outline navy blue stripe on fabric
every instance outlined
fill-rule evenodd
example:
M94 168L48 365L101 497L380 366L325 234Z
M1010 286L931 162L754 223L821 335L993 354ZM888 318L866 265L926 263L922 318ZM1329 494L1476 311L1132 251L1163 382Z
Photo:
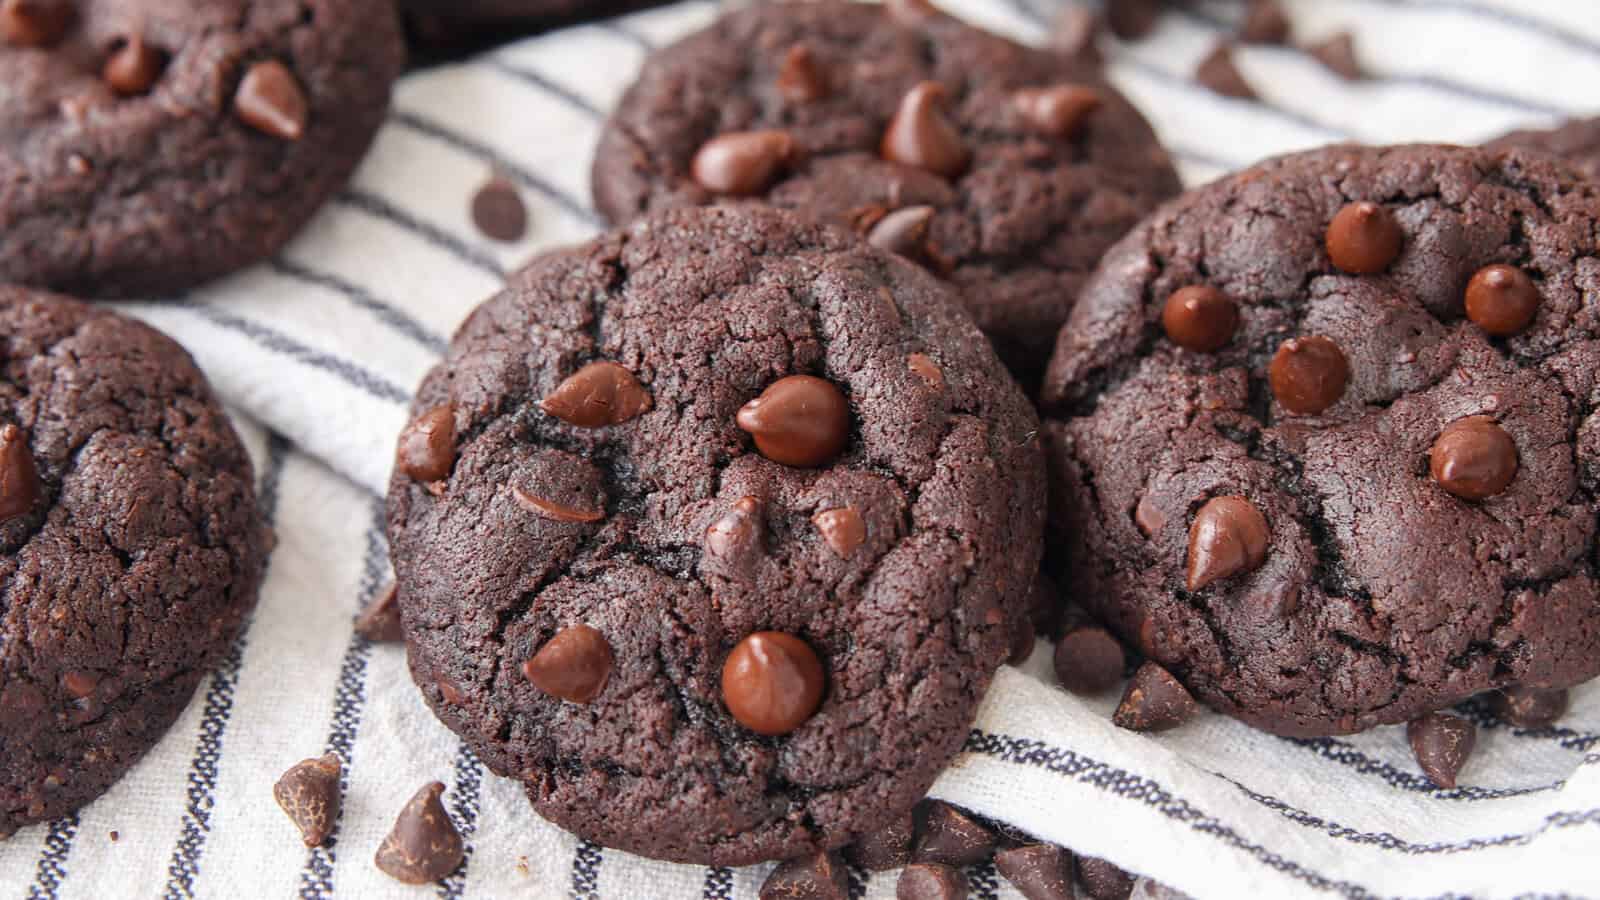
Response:
M1582 54L1600 58L1600 43L1556 24L1490 5L1469 0L1356 0L1361 2L1393 8L1424 9L1459 13L1513 27L1561 43Z
M453 765L453 783L448 794L446 806L463 839L465 854L462 864L440 883L437 894L441 900L460 900L464 894L467 875L474 851L473 838L477 827L481 790L484 768L466 744L461 743Z
M1488 788L1465 786L1449 789L1439 788L1419 773L1403 770L1369 756L1348 743L1334 738L1322 737L1318 738L1280 738L1285 742L1307 749L1323 758L1347 767L1360 774L1376 776L1393 788L1416 793L1426 793L1437 799L1474 801L1502 799L1561 789L1565 782L1526 788Z
M271 261L272 270L284 276L340 294L356 306L371 313L390 328L438 355L442 355L449 344L447 339L411 316L403 309L379 299L365 288L339 276L317 271L283 257Z
M481 61L491 70L535 87L596 119L605 118L605 113L585 99L566 87L536 72L514 64L495 56L490 56Z
M80 823L78 811L74 812L51 823L35 868L35 878L27 896L28 900L56 900L60 886L67 876L66 861L73 847Z
M602 847L586 839L580 839L575 850L571 869L570 886L572 900L599 900L598 885L599 870L603 860Z
M461 262L499 279L504 277L505 269L493 256L480 248L471 245L441 227L425 222L396 206L380 195L352 187L336 197L334 202L387 222L408 232L449 254Z
M733 894L733 873L731 869L726 867L712 867L707 869L702 890L702 900L732 900Z
M324 751L338 754L344 765L339 786L341 800L348 792L354 743L358 733L367 699L366 682L368 664L373 648L372 642L353 631L342 659L335 688L334 714ZM370 602L385 585L388 563L384 501L375 497L371 505L371 524L366 533L362 569L356 595L358 609ZM301 875L300 897L304 900L323 900L334 895L333 869L337 859L341 823L336 821L325 845L311 849Z
M169 878L162 896L168 900L194 897L194 888L205 844L210 832L218 776L223 754L226 730L234 708L234 700L249 635L249 621L212 677L204 701L196 747L188 772L185 810L177 843L172 852L168 867ZM259 504L264 520L270 524L276 523L281 479L290 446L283 437L273 432L268 443L268 456L259 493Z
M480 141L445 126L418 113L396 109L390 112L389 122L427 136L487 163L493 168L503 171L530 189L552 201L574 217L595 226L603 224L597 216L587 205L525 167L508 159Z

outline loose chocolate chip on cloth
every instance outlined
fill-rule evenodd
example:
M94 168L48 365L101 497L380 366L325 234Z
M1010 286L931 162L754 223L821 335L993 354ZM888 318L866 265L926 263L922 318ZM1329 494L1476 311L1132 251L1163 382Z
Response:
M11 86L0 99L0 218L6 237L0 244L0 279L98 297L172 294L264 259L277 252L345 181L361 159L387 110L390 86L401 68L403 49L393 5L379 0L71 0L67 2L7 2L0 28L0 81ZM20 25L23 8L58 10L60 21Z
M210 388L187 354L167 337L129 318L58 296L3 286L0 291L0 578L6 589L0 596L0 834L69 814L109 788L162 737L207 673L221 660L254 606L270 538L257 510L251 463Z
M891 823L917 801L965 739L978 702L1027 613L1043 519L1043 476L1032 410L945 285L915 265L870 247L847 232L754 206L657 213L582 246L546 253L467 319L444 362L424 380L413 407L428 427L408 429L389 495L389 528L413 675L428 702L493 771L521 780L541 815L594 841L660 858L734 865L832 850ZM580 392L571 380L599 365L627 373L585 380ZM590 415L593 396L610 415Z
M1600 673L1600 613L1593 557L1600 472L1596 324L1591 311L1600 193L1551 159L1443 146L1346 147L1273 159L1179 198L1154 215L1109 253L1060 338L1043 393L1053 501L1052 547L1064 592L1092 610L1209 705L1269 731L1293 735L1336 734L1410 720L1488 690L1517 685L1564 688ZM1198 288L1220 291L1238 307L1231 337L1193 349L1162 322L1172 294ZM1494 315L1475 314L1474 294L1489 270L1498 270Z
M857 228L878 244L919 262L954 283L1002 358L1030 391L1037 383L1056 333L1099 254L1147 212L1179 189L1171 163L1140 115L1100 76L1098 65L1057 52L1023 47L918 4L882 7L829 0L813 3L770 3L727 14L710 27L654 54L614 112L596 151L592 181L597 208L613 222L623 222L644 211L749 197Z

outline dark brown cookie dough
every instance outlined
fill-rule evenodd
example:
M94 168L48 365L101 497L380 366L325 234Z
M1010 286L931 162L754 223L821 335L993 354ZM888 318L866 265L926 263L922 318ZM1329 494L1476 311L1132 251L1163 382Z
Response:
M1538 151L1560 157L1588 178L1600 180L1600 117L1571 120L1553 129L1516 131L1502 136L1484 145L1493 150L1524 149Z
M615 223L644 211L709 202L717 197L694 162L702 147L723 135L781 131L789 143L770 156L770 172L749 161L715 167L749 176L719 187L854 227L881 244L916 259L956 285L981 328L1028 391L1035 389L1056 333L1087 275L1107 247L1180 186L1169 159L1140 115L1100 75L1094 63L1024 47L908 2L882 7L830 0L812 3L770 3L727 14L711 27L655 54L619 105L597 148L592 181L597 207ZM904 221L885 214L929 206L932 219ZM916 88L931 81L940 87L911 98Z
M1600 612L1595 553L1600 471L1600 336L1596 190L1549 158L1449 147L1336 148L1269 161L1168 203L1109 253L1062 333L1044 390L1053 511L1050 543L1063 586L1213 707L1270 731L1295 735L1341 733L1406 721L1483 691L1514 684L1562 688L1600 673ZM1228 332L1218 349L1184 349L1173 338L1215 337L1215 327ZM1222 292L1227 304L1190 304L1196 287Z
M43 0L23 4L7 0L0 23L0 116L0 278L90 296L137 296L176 292L266 258L278 250L349 176L386 112L390 85L401 67L403 51L395 10L384 0ZM49 29L15 9L55 10Z
M183 349L146 325L68 299L0 287L0 704L0 834L68 813L103 793L156 742L182 710L202 677L227 650L255 602L269 539L257 511L250 461L203 378Z
M657 213L591 243L543 255L468 318L445 361L423 381L414 410L449 409L451 440L438 481L419 440L409 440L389 494L389 528L413 675L436 712L496 772L521 779L541 815L594 841L665 859L732 865L835 849L911 808L962 743L992 674L1005 658L1033 581L1045 509L1036 416L946 287L921 269L835 230L762 207L728 207ZM845 445L829 441L836 418L811 414L831 391L843 391ZM807 469L773 461L782 449Z

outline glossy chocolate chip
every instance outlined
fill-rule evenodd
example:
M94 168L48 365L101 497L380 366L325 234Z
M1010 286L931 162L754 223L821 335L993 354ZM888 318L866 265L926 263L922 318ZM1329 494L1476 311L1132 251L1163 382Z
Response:
M797 104L811 103L825 98L829 92L829 83L825 73L808 47L798 43L786 52L780 66L777 77L777 87L780 94L787 102Z
M1077 861L1078 877L1091 900L1127 900L1134 888L1135 880L1130 874L1106 860L1092 857L1079 857Z
M1354 38L1349 31L1341 31L1324 40L1306 46L1305 51L1327 68L1342 78L1353 81L1362 79L1365 73L1357 57Z
M837 557L848 559L864 542L867 536L866 525L858 511L853 508L845 507L818 512L813 518L813 523L825 542Z
M1569 691L1562 689L1545 689L1522 686L1513 686L1490 694L1490 706L1498 718L1514 727L1526 729L1540 729L1548 727L1565 715L1569 705Z
M397 880L409 884L424 884L441 880L456 870L465 857L464 844L460 834L439 800L445 788L442 783L434 782L423 787L409 800L376 853L375 864L382 871Z
M40 500L42 487L33 455L25 432L13 423L0 427L0 523L28 514Z
M274 785L273 794L276 801L299 831L306 847L320 847L333 832L339 816L341 803L340 779L342 767L341 760L336 754L329 753L319 758L306 759L287 770Z
M166 56L162 51L147 44L140 35L134 35L110 54L102 68L102 79L112 91L122 96L134 96L147 93L159 78L166 64Z
M896 210L881 217L866 233L868 244L896 254L913 261L923 261L926 257L928 228L936 213L932 206L921 205Z
M757 398L745 404L737 414L736 424L751 435L762 456L784 465L805 468L824 466L840 454L849 438L850 418L849 404L840 390L828 380L808 375L783 377L772 384Z
M74 8L68 0L3 0L0 4L0 35L6 42L15 46L41 47L55 44L63 37L75 18Z
M1238 308L1234 301L1221 291L1210 286L1192 285L1175 290L1168 298L1163 309L1162 321L1164 329L1170 340L1188 350L1204 353L1214 352L1227 345L1237 330L1240 319Z
M1125 653L1120 643L1103 627L1087 625L1069 630L1057 643L1053 659L1055 672L1061 685L1071 692L1081 696L1094 696L1106 693L1121 683L1126 663Z
M1239 27L1238 36L1242 42L1253 44L1283 44L1288 42L1291 32L1291 24L1281 5L1275 0L1250 0L1243 21Z
M931 799L924 804L922 828L915 845L914 858L918 863L936 863L960 868L986 861L996 849L996 838L992 831L965 813L950 804Z
M1410 722L1407 727L1407 736L1412 750L1425 776L1438 787L1452 789L1456 787L1458 774L1475 746L1476 738L1476 726L1464 719L1448 714L1435 712Z
M759 900L849 900L849 883L848 872L840 856L832 853L815 853L783 862L769 874L760 889Z
M775 130L726 133L710 140L697 151L691 163L691 173L696 183L714 195L745 196L759 193L769 186L791 161L795 151L794 141L787 132Z
M1444 428L1429 450L1429 466L1432 477L1445 491L1467 500L1480 500L1502 493L1515 478L1518 468L1518 455L1515 443L1509 434L1491 418L1484 416L1472 416L1455 421Z
M1013 104L1021 117L1035 131L1058 138L1066 138L1075 134L1103 102L1098 90L1082 85L1069 84L1043 88L1029 88L1018 90L1013 96Z
M1269 385L1278 403L1291 413L1299 415L1315 415L1334 405L1344 395L1350 376L1348 360L1338 345L1330 339L1322 336L1291 338L1281 345L1269 366Z
M1169 730L1183 724L1197 712L1199 706L1186 688L1164 668L1154 662L1146 662L1136 671L1113 717L1114 724L1125 729L1142 732L1159 732Z
M573 703L590 704L603 690L613 666L613 650L603 634L589 625L579 624L560 631L544 644L533 657L524 662L522 669L524 675L533 685L546 694Z
M1398 221L1388 209L1376 203L1361 201L1346 205L1333 217L1327 229L1325 238L1326 250L1333 264L1344 272L1366 275L1377 274L1386 270L1398 256L1404 243L1404 234Z
M926 170L948 178L960 175L970 162L970 156L959 134L945 114L946 89L938 82L924 81L912 88L902 100L882 139L880 150L881 156L889 161Z
M493 240L510 243L520 241L526 234L528 219L527 209L516 186L504 177L495 176L486 181L474 194L470 206L472 220L481 233Z
M520 507L541 517L563 523L590 523L599 521L605 518L605 510L572 506L558 501L531 493L519 487L513 487L513 497Z
M1135 507L1134 516L1135 523L1146 537L1153 535L1164 527L1167 521L1167 517L1165 513L1149 495L1149 493L1141 496Z
M1221 579L1256 569L1265 561L1270 535L1268 523L1258 508L1245 498L1234 495L1211 498L1198 511L1189 531L1186 572L1186 588L1190 591L1198 591Z
M297 79L282 62L268 59L251 66L240 83L234 99L235 114L246 124L267 135L287 141L297 140L303 135L309 115L308 101Z
M653 405L653 397L628 369L614 362L598 361L589 363L567 378L539 402L546 413L578 427L599 428L624 423L650 410Z
M1255 99L1257 94L1238 68L1234 60L1232 48L1227 43L1219 43L1197 66L1193 77L1199 84L1220 95L1241 99Z
M876 831L863 835L852 845L845 850L846 857L855 865L868 871L877 872L903 867L911 861L915 826L913 813L908 810L893 817Z
M969 895L969 885L965 876L959 869L935 863L919 863L903 869L896 883L896 900L965 900Z
M1537 314L1541 300L1538 288L1524 270L1508 265L1499 264L1488 266L1478 271L1469 282L1465 296L1465 307L1468 318L1487 333L1496 336L1510 336L1521 332L1533 322Z
M357 618L353 630L370 641L384 643L402 641L404 637L398 602L398 583L392 583L377 598L370 602Z
M810 646L795 636L778 632L759 632L744 639L730 653L722 669L721 683L724 700L730 712L742 726L757 733L772 736L788 734L800 726L818 710L823 696L824 674L821 662Z
M453 406L444 404L424 412L406 426L399 438L397 454L397 466L402 473L417 481L427 483L447 479L455 462L455 431Z
M995 865L1000 874L1028 900L1074 900L1073 880L1073 859L1071 853L1059 846L1040 843L1011 848L998 852L995 856Z

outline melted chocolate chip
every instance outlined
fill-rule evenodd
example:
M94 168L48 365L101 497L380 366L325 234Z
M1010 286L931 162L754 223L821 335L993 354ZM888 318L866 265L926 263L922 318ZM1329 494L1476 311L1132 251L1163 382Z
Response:
M761 500L752 496L746 496L737 501L732 509L708 528L705 534L705 550L712 556L725 559L736 558L760 546L763 523L761 517Z
M912 353L907 358L908 368L920 378L934 391L942 391L944 387L944 380L942 371L936 362L930 357L921 353Z
M971 158L959 134L946 116L943 106L946 98L945 88L936 81L924 81L912 88L902 100L882 139L880 153L885 160L923 169L948 178L961 175Z
M1183 724L1197 712L1198 707L1190 692L1165 669L1153 662L1146 662L1138 669L1129 685L1113 718L1114 724L1125 729L1142 732L1157 732L1169 730Z
M1481 500L1501 493L1514 479L1518 469L1518 455L1515 443L1509 434L1492 419L1486 416L1473 416L1458 420L1444 428L1430 449L1429 460L1431 476L1447 492L1467 500Z
M760 734L775 736L791 733L813 715L820 706L824 688L824 674L821 662L810 646L795 636L778 632L759 632L744 639L730 653L722 669L721 683L724 700L730 712L742 726Z
M1186 577L1186 590L1198 591L1221 579L1256 569L1264 562L1270 538L1270 530L1265 518L1257 507L1246 498L1235 496L1214 497L1205 503L1196 515L1189 532Z
M321 846L333 832L340 813L341 799L340 777L342 768L341 759L333 752L322 757L303 760L282 775L273 788L274 798L300 832L306 848Z
M863 544L867 536L866 526L858 511L849 507L820 511L813 518L813 523L827 544L838 557L847 559Z
M734 196L747 196L759 193L771 184L783 168L789 164L795 152L794 141L787 132L774 130L722 134L709 141L699 149L691 163L691 172L695 182L710 193Z
M809 48L802 44L791 47L785 54L777 74L777 85L779 92L787 102L797 104L813 103L824 98L829 94L829 84L825 73L820 67Z
M1083 696L1094 696L1102 694L1117 686L1122 681L1126 658L1122 646L1105 628L1090 625L1075 628L1067 632L1056 645L1053 662L1058 681L1070 692Z
M274 59L255 63L246 73L234 97L235 114L246 124L267 135L289 141L297 140L303 135L309 113L308 102L298 81L284 64Z
M522 667L523 674L533 685L546 694L573 703L590 704L603 690L613 666L613 652L608 640L596 629L584 623L561 630L542 646Z
M424 884L440 880L455 871L465 858L464 843L458 831L439 800L445 788L442 783L434 782L420 789L408 802L376 853L375 864L382 871L399 881L409 884Z
M1208 286L1194 285L1178 289L1169 296L1164 306L1162 320L1165 332L1174 343L1191 351L1206 353L1213 352L1227 345L1238 328L1240 318L1238 309L1234 301L1221 291Z
M1013 96L1013 104L1023 119L1034 130L1057 138L1066 138L1075 134L1102 103L1101 95L1092 88L1081 85L1060 85L1046 88L1028 88L1017 91Z
M510 243L520 241L526 234L528 219L527 210L515 185L503 177L496 176L491 178L476 191L471 201L470 208L472 220L481 233L494 240Z
M1490 265L1478 271L1469 282L1465 296L1465 307L1468 318L1488 334L1496 336L1512 336L1526 329L1535 319L1541 300L1538 288L1523 270L1509 265Z
M1425 776L1438 787L1452 789L1456 787L1458 774L1474 747L1476 740L1476 726L1464 719L1448 714L1435 712L1410 722L1407 727L1407 737L1413 752Z
M540 406L546 413L578 427L597 428L624 423L650 410L653 405L652 395L629 370L614 362L597 360L586 365L565 380L540 401Z
M1369 275L1384 272L1399 255L1404 242L1403 230L1392 212L1378 204L1363 201L1345 205L1332 219L1327 229L1325 239L1326 250L1333 264L1341 270L1353 274Z
M74 670L67 672L62 678L62 685L66 692L76 700L85 700L91 697L100 683L100 677L93 673Z
M13 423L0 427L0 523L25 515L33 509L41 497L42 487L33 455L24 431Z
M1321 335L1289 339L1281 345L1269 367L1269 384L1275 398L1289 412L1299 415L1315 415L1334 405L1344 394L1350 375L1348 362L1343 352L1334 341Z
M523 509L550 520L566 523L589 523L599 521L605 518L605 511L596 509L584 509L567 505L560 502L532 494L518 487L513 487L513 495L515 500Z
M406 426L400 435L397 454L397 466L403 474L417 481L427 483L447 479L455 461L455 433L453 405L445 404L427 410Z
M836 853L815 853L780 863L761 885L759 896L761 900L850 900L848 871Z
M922 205L900 209L882 216L867 232L868 243L911 260L920 262L926 258L926 239L929 226L935 214L933 206Z
M825 465L839 455L849 438L850 414L848 401L836 386L825 379L806 375L783 377L772 384L757 398L745 404L737 414L736 422L739 427L752 435L757 448L768 459L792 467L809 468Z
M140 35L133 35L108 57L102 69L102 79L112 91L122 96L133 96L147 93L159 78L166 64L166 56L159 49L149 46Z

